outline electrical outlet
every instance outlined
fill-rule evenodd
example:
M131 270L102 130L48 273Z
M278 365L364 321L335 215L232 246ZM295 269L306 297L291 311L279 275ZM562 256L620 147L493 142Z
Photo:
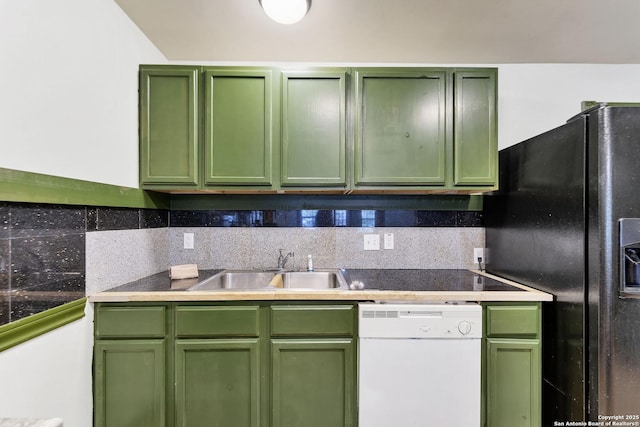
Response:
M380 250L380 238L379 234L365 234L364 237L364 250Z
M394 249L394 234L392 233L385 233L384 236L384 249L386 250L390 250Z
M477 264L478 262L478 258L481 258L482 260L483 265L486 261L484 257L484 248L474 248L474 251L473 264Z
M184 236L184 249L194 249L194 233L184 233L183 238Z

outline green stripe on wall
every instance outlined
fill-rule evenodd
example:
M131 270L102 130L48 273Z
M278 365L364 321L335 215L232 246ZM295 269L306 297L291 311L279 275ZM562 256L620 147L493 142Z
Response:
M209 194L183 195L162 193L48 175L0 168L0 201L32 203L158 209L189 210L270 210L327 209L426 210L482 211L483 205L483 195L389 195L383 194L361 195L329 195L315 194L299 195L247 194L229 195Z
M169 209L169 198L167 194L143 191L135 188L123 187L74 179L0 168L0 200L11 202L44 203L72 205L164 209Z
M62 326L84 317L84 310L86 303L86 297L27 317L5 325L0 326L0 352L17 345Z

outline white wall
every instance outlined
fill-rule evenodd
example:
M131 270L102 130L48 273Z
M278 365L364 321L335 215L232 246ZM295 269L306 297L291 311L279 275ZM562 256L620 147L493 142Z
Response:
M92 425L92 380L91 369L93 338L93 311L89 303L85 309L86 316L83 318L0 353L0 418L63 418L65 427L88 427Z
M162 63L167 61L112 0L0 0L0 167L133 187L138 187L137 122L137 72L139 63ZM86 317L21 345L0 353L0 417L63 417L66 427L86 427L92 425L92 313Z
M510 64L499 66L499 148L504 148L561 125L569 118L580 112L580 102L592 100L603 102L640 102L640 85L637 80L640 73L640 65L562 64Z
M0 5L0 146L0 167L133 187L138 187L137 114L137 72L139 63L164 63L166 59L112 0L1 0Z

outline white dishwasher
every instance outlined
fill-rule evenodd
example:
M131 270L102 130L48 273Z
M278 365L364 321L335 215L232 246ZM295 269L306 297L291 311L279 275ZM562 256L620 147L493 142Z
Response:
M359 303L359 411L359 427L412 427L427 426L450 427L481 427L481 360L482 310L478 304L431 304Z

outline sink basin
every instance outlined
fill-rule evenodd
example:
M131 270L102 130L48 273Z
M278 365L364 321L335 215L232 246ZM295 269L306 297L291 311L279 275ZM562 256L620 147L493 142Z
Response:
M349 288L339 271L335 270L331 270L307 272L295 272L289 271L281 272L277 271L249 270L224 270L215 275L187 289L189 291L198 291L235 290L239 291L246 290L264 290L293 289L312 289L316 290L345 289ZM281 279L282 287L269 286L276 275L280 275Z
M340 274L333 271L314 271L312 272L291 272L283 273L282 276L283 288L308 289L331 289L344 288L346 285Z
M272 271L259 271L225 270L198 284L187 289L190 291L218 290L253 290L267 288L271 280L275 276L276 272Z

